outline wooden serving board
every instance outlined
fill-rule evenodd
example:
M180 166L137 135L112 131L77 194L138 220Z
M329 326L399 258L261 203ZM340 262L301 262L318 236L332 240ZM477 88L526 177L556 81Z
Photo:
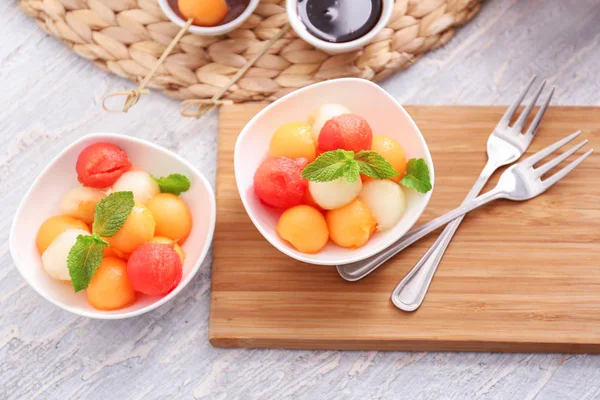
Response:
M420 309L412 313L401 312L390 302L390 293L397 283L419 259L435 238L435 233L412 246L365 279L352 283L341 280L334 267L303 264L281 254L262 237L247 217L237 192L233 169L233 150L238 133L263 105L234 105L221 108L217 184L217 224L214 242L209 338L212 345L219 347L271 347L276 348L444 351L585 352L600 352L600 154L595 153L565 180L540 197L523 203L500 201L468 214L451 244L432 283L429 293ZM426 138L434 160L436 179L433 197L419 223L426 222L460 204L486 161L485 144L490 133L506 107L412 106L407 108ZM590 130L586 135L600 152L600 107L554 107L548 111L530 151L534 152L577 129ZM498 172L486 190L498 180Z

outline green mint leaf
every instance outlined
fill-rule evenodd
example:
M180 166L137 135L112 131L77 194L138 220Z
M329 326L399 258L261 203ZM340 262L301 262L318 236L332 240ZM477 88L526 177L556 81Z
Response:
M73 288L77 292L87 288L92 278L102 261L104 253L105 241L101 239L98 235L94 234L93 236L83 235L78 236L76 242L70 250L67 259L67 264Z
M175 173L165 177L161 177L159 178L152 176L159 186L161 193L169 193L179 195L183 192L185 192L190 189L191 184L189 179L185 176L181 174Z
M116 192L111 194L99 202L96 206L92 231L103 237L111 237L118 232L123 225L130 214L135 204L132 191L124 191L122 192Z
M344 169L343 173L343 177L345 178L347 182L352 183L356 181L356 180L360 178L360 168L358 162L354 161L353 162L349 162Z
M400 182L404 187L416 189L419 193L428 193L432 188L430 177L429 169L424 159L420 158L418 159L410 159L407 164L407 169L406 174Z
M360 167L360 172L367 176L378 179L387 179L398 175L397 171L392 166L385 158L375 151L361 151L356 154L355 159L357 160Z
M355 163L354 158L354 152L342 150L334 150L323 153L312 162L305 167L301 175L306 179L313 182L325 182L334 180L344 175L345 172L349 165Z

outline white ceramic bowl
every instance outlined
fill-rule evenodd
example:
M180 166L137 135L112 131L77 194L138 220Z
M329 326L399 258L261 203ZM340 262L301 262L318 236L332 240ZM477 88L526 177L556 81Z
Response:
M194 166L172 152L149 142L123 135L99 133L86 136L73 143L55 157L34 182L22 201L16 213L10 233L10 252L18 270L32 288L49 301L63 309L82 316L100 319L121 319L140 315L156 308L173 298L188 284L200 267L208 252L213 236L216 214L216 209L214 193L208 181ZM165 176L172 173L182 173L191 179L191 188L180 196L189 207L193 220L193 228L182 248L186 254L181 282L175 289L165 296L156 297L139 294L135 303L128 307L114 311L103 311L95 309L88 303L85 290L75 294L71 285L53 279L45 273L41 263L41 257L36 248L36 235L39 227L49 217L60 214L60 202L63 195L78 184L75 166L79 154L86 146L97 142L107 142L114 143L125 151L134 165L138 165L151 174L158 176Z
M323 40L311 34L301 20L298 14L298 0L286 0L286 12L291 26L299 37L316 48L331 54L335 54L355 51L361 49L366 45L386 26L390 19L392 14L395 0L382 0L382 12L379 20L372 30L358 39L352 41L340 43L334 43Z
M189 32L201 36L216 36L225 34L237 28L251 15L259 4L259 0L250 0L249 4L243 12L235 19L225 24L212 27L205 27L194 25L192 24L189 28ZM183 27L187 21L180 16L171 6L168 0L158 0L160 7L169 20L180 27Z
M297 251L288 243L280 238L275 229L280 212L262 204L253 191L253 177L256 170L263 160L268 156L269 142L276 129L284 123L295 121L307 121L310 112L323 103L339 103L365 118L372 128L374 135L383 135L395 138L405 150L407 159L414 158L424 158L430 169L432 185L434 180L434 171L431 156L424 138L411 117L397 101L376 84L366 80L354 78L344 78L318 83L298 90L276 101L257 114L244 128L239 135L236 143L234 155L234 167L237 186L244 206L250 218L258 230L272 245L285 254L297 260L312 264L329 265L345 264L362 260L379 252L393 243L405 234L416 222L429 202L432 192L420 194L413 190L405 190L407 201L406 212L394 228L385 232L377 233L361 248L353 250L346 249L329 242L323 250L316 254L307 254Z

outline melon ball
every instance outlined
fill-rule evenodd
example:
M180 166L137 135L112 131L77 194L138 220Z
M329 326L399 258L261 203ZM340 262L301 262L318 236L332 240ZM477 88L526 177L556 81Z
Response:
M36 236L36 245L40 254L44 252L57 236L67 230L72 229L79 229L87 231L89 233L90 229L85 223L72 217L60 215L61 216L54 216L47 219L40 227Z
M316 158L316 149L315 144L312 138L310 125L300 122L291 122L283 125L276 130L270 141L269 155L272 156L286 157L294 159L300 158L304 158L311 162Z
M307 159L293 159L285 157L269 157L261 163L254 174L253 183L253 189L258 198L265 204L275 208L286 209L302 203L307 187L308 181L302 177L302 172L307 164Z
M61 202L61 210L62 214L76 218L81 220L87 224L92 224L94 217L96 205L106 196L106 193L102 190L94 188L81 186L73 189L64 196Z
M140 203L145 204L154 196L160 192L160 188L154 179L146 171L128 171L121 175L112 187L112 192L129 191L133 192L134 198L135 201Z
M58 280L69 281L71 280L67 264L67 258L71 249L76 242L78 236L81 235L88 236L90 232L80 229L69 229L58 235L42 254L42 264L45 271L53 278Z
M352 112L343 105L331 103L329 104L324 104L315 109L310 115L308 122L312 127L312 136L314 141L317 142L320 133L323 126L328 120L332 118L344 114L348 114Z
M363 117L355 114L344 114L328 120L323 127L319 135L317 146L317 152L320 154L329 151L340 149L357 152L371 149L373 136L371 127Z
M371 212L365 203L359 198L352 202L338 209L328 211L326 214L326 219L328 226L331 240L336 244L342 247L353 249L358 248L364 245L375 231L377 223Z
M182 262L180 257L174 249L169 244L153 243L146 243L135 250L131 255L127 263L127 275L134 290L152 296L157 296L166 294L172 290L178 285L182 278Z
M124 253L122 258L127 258L127 254L131 254L135 249L145 243L151 241L154 236L156 227L156 222L151 211L144 205L140 203L135 203L135 205L125 222L118 232L108 239L108 241L115 252Z
M171 245L180 257L182 262L184 262L185 258L185 253L177 242L173 240L166 237L156 236L151 240L151 243L156 243L167 244Z
M401 218L406 209L406 201L404 193L401 187L396 183L390 180L371 180L363 184L362 190L359 196L362 201L367 205L377 222L377 231L385 231L395 226Z
M322 213L315 208L307 205L300 205L288 209L281 214L276 229L278 234L300 252L312 254L320 251L328 242L329 236L327 224Z
M182 244L190 234L193 224L191 212L185 202L179 197L173 194L167 193L162 193L155 196L148 202L147 206L156 222L156 226L155 235L165 237Z
M377 152L388 161L398 174L390 179L398 183L404 176L406 172L407 162L404 150L396 140L390 137L384 136L373 136L371 151L372 150Z
M212 27L220 24L225 18L229 10L226 0L178 0L177 4L180 14L186 19L193 19L193 24L199 26Z
M362 183L361 179L358 179L352 183L347 181L343 176L330 182L310 182L308 187L312 198L317 205L326 210L330 210L342 207L356 199L360 192L362 187Z

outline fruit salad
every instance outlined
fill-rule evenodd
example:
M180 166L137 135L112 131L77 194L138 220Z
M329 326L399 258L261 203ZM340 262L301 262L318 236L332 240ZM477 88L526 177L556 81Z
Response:
M37 233L36 243L45 272L54 279L70 283L76 293L85 289L89 304L98 310L117 310L133 304L138 293L153 296L165 296L181 282L185 255L181 247L192 230L192 217L187 205L178 195L190 188L190 180L182 174L172 174L166 177L156 177L131 163L127 154L119 147L111 143L101 142L88 146L79 154L75 167L80 186L75 187L63 196L60 206L60 215L52 216L43 222Z
M253 185L255 194L265 206L281 211L276 229L279 236L300 252L314 254L322 250L329 241L344 248L355 249L365 245L374 234L391 229L401 220L406 208L405 190L415 190L421 194L432 190L428 167L424 159L407 159L400 143L393 138L374 134L368 121L340 104L323 104L313 111L306 122L289 122L278 128L271 137L268 155L255 171Z

